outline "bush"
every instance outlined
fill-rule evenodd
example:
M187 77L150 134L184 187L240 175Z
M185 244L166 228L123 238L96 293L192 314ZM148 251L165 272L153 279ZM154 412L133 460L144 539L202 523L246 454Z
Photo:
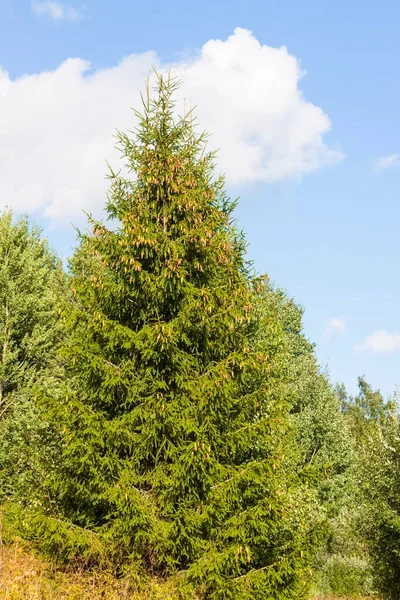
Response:
M356 556L351 557L338 554L329 556L324 564L318 573L317 590L320 595L333 595L343 597L359 598L371 595L373 591L372 573L371 568L367 560Z

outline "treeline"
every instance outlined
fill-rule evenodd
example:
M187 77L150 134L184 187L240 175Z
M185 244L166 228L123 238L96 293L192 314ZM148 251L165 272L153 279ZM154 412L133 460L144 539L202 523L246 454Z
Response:
M302 308L246 262L246 242L233 217L235 205L226 195L223 179L215 176L213 154L207 152L205 135L197 135L192 114L176 117L173 99L175 80L158 78L155 98L145 97L135 134L117 134L126 174L111 172L106 223L90 218L88 232L81 235L67 273L40 233L25 217L14 221L9 210L0 215L0 475L1 535L6 544L18 536L65 568L112 569L118 577L131 572L142 582L155 578L175 588L179 598L261 600L305 599L313 592L349 595L380 593L386 599L400 599L400 444L397 402L387 402L361 378L359 395L351 399L342 387L334 388L317 363L313 347L302 331Z

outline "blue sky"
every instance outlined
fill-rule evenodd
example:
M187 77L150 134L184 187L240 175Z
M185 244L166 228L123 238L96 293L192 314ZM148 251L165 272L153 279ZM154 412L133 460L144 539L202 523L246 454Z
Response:
M400 167L400 74L399 1L390 0L380 3L365 1L224 1L135 3L126 1L53 2L0 0L0 176L6 187L0 204L31 212L42 223L54 247L66 257L75 239L70 223L80 221L81 207L97 212L104 203L104 161L114 128L124 126L150 64L163 68L172 63L187 82L185 92L198 104L200 121L212 131L221 150L221 166L227 173L227 186L232 196L241 195L237 218L248 234L250 257L305 308L304 324L307 335L316 343L320 364L328 366L333 381L342 381L355 392L357 375L362 375L388 395L399 381L400 340L398 251ZM223 123L224 103L233 125L232 131ZM226 54L235 55L235 65L225 66ZM238 170L235 161L243 158L244 168Z

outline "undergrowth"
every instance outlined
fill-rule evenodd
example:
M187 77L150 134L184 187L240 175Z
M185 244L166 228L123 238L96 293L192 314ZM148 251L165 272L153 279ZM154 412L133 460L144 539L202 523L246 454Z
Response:
M144 582L133 575L120 579L114 576L111 572L103 571L84 572L79 570L73 571L63 571L35 556L22 542L9 546L1 546L0 551L0 600L179 600L170 584L154 580Z
M118 578L109 571L95 571L89 572L78 569L71 571L65 571L35 556L31 549L20 540L10 545L3 545L0 549L0 600L179 600L179 596L172 584L159 581L155 579L144 581L133 574L124 578ZM337 596L317 594L310 600L352 600L356 597L360 600L378 600L376 597L372 598L356 596Z

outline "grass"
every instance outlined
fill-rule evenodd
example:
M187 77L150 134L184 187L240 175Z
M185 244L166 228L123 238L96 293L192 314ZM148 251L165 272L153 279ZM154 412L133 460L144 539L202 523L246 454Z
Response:
M0 549L0 600L178 600L173 590L165 583L152 581L145 585L138 585L138 581L133 578L118 579L108 572L64 572L32 554L22 543L16 543L9 547L3 545Z

